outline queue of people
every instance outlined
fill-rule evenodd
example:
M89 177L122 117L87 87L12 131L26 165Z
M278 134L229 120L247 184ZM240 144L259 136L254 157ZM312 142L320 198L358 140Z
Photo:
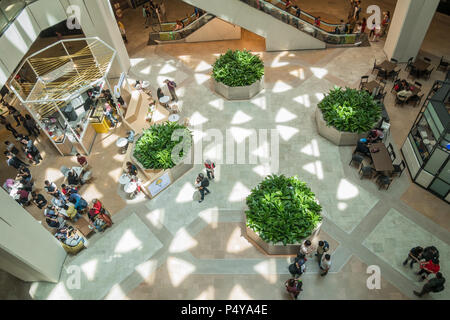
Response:
M319 240L317 247L314 247L310 240L305 240L301 245L298 253L292 264L288 268L290 273L292 277L285 282L285 286L287 291L293 299L297 299L299 294L302 290L303 283L300 277L306 270L306 263L308 260L308 258L312 258L313 253L315 252L314 256L316 257L319 266L320 272L320 276L326 276L331 268L331 256L328 252L330 248L328 242L325 240Z

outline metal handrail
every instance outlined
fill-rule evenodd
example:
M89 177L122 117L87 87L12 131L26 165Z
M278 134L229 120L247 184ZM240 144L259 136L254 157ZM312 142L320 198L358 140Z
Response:
M338 34L332 33L322 29L313 24L298 17L274 5L268 1L260 0L240 0L240 1L266 13L277 19L290 25L310 35L311 36L328 44L338 45L353 44L361 43L368 39L367 35L360 33ZM271 0L278 3L282 3L280 0ZM304 15L313 17L311 15ZM329 24L327 25L334 26Z
M17 5L18 4L22 4L22 6L16 10L16 11L13 17L8 18L6 14L4 12L2 8L0 8L0 22L2 18L2 16L4 21L6 21L6 24L2 27L0 24L0 35L1 37L4 33L22 12L25 8L25 7L34 2L38 0L18 0L13 4Z

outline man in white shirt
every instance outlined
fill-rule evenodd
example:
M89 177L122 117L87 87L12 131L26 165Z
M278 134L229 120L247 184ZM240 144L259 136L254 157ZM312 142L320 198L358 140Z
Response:
M321 276L325 276L328 272L331 266L331 256L328 254L324 254L326 255L323 255L320 261L319 265L322 272L321 271Z

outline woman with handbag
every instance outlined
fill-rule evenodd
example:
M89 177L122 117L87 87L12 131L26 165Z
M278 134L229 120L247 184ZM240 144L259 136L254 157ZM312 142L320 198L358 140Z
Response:
M92 214L97 218L99 218L105 222L108 226L109 227L111 227L113 223L110 217L106 212L105 208L103 207L101 202L97 199L93 199L92 204L93 202L93 208L90 210L93 210ZM89 211L90 216L91 215L91 211Z

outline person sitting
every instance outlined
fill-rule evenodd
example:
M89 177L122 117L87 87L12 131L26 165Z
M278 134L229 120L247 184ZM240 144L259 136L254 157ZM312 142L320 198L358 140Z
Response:
M60 192L57 188L55 183L51 182L51 183L47 180L45 180L44 185L45 183L44 189L51 195L57 197Z
M83 183L77 174L72 170L68 172L68 183L70 186L74 186L77 187L83 184Z
M74 187L68 186L66 184L62 184L61 187L61 191L64 196L69 197L71 193L78 193L78 189Z
M60 195L57 197L53 197L51 201L54 206L56 207L63 208L65 205L67 201L66 197L64 195Z
M88 205L87 201L81 197L78 193L72 193L69 197L69 202L70 202L74 204L77 211L82 212Z
M35 191L31 192L32 199L30 200L40 209L41 209L47 204L47 200L45 198L42 194L37 194L38 193L34 192Z
M369 143L374 143L382 141L383 137L384 139L384 134L382 130L376 129L372 129L374 130L371 130L367 138L367 141L371 142Z
M110 105L106 103L104 107L104 114L110 122L113 127L117 127L116 126L118 122L118 121L113 115L112 109Z
M158 102L164 95L164 94L161 88L159 87L157 90L157 94Z
M421 281L425 280L429 274L433 273L435 274L440 271L439 259L437 258L433 258L433 259L426 261L424 261L420 262L420 271L416 274L421 276Z
M127 166L127 173L132 176L137 176L137 169L135 165L128 161L126 164Z
M371 145L368 142L367 144L367 139L360 139L357 143L357 145L355 151L356 152L358 152L370 157L371 157L369 146Z
M46 223L47 223L49 227L59 229L65 226L65 220L63 216L58 212L56 210L53 205L48 205L46 211L48 212L45 215L46 219Z
M410 87L410 86L407 81L403 79L404 80L396 81L396 83L393 89L397 92L404 90Z
M6 149L7 151L15 155L16 155L20 152L19 151L14 144L8 141L5 141Z
M397 98L401 101L407 101L413 94L413 93L409 88L405 88L405 89L398 92L397 94Z
M67 217L71 219L74 222L78 221L78 220L81 216L76 209L74 204L70 202L69 202L62 207L66 210L66 213Z
M29 192L33 191L33 187L34 183L31 179L29 180L27 180L23 178L20 181L21 185L22 184L24 191L25 189L28 193Z
M19 195L19 197L16 201L23 206L27 206L30 204L29 197L29 192L27 191L22 187L20 187L17 192L17 195Z
M106 214L106 210L103 207L101 202L97 199L93 199L92 202L93 206L89 213L90 219L92 214L92 218L99 218L103 220L109 227L112 226L113 223L110 217Z
M32 178L30 170L26 167L24 166L20 166L17 176L17 178L18 178L27 182L31 180Z
M82 241L84 245L85 243L85 239L76 232L76 230L71 227L69 228L64 227L60 229L55 233L55 237L63 243L71 247L75 247L76 246Z

